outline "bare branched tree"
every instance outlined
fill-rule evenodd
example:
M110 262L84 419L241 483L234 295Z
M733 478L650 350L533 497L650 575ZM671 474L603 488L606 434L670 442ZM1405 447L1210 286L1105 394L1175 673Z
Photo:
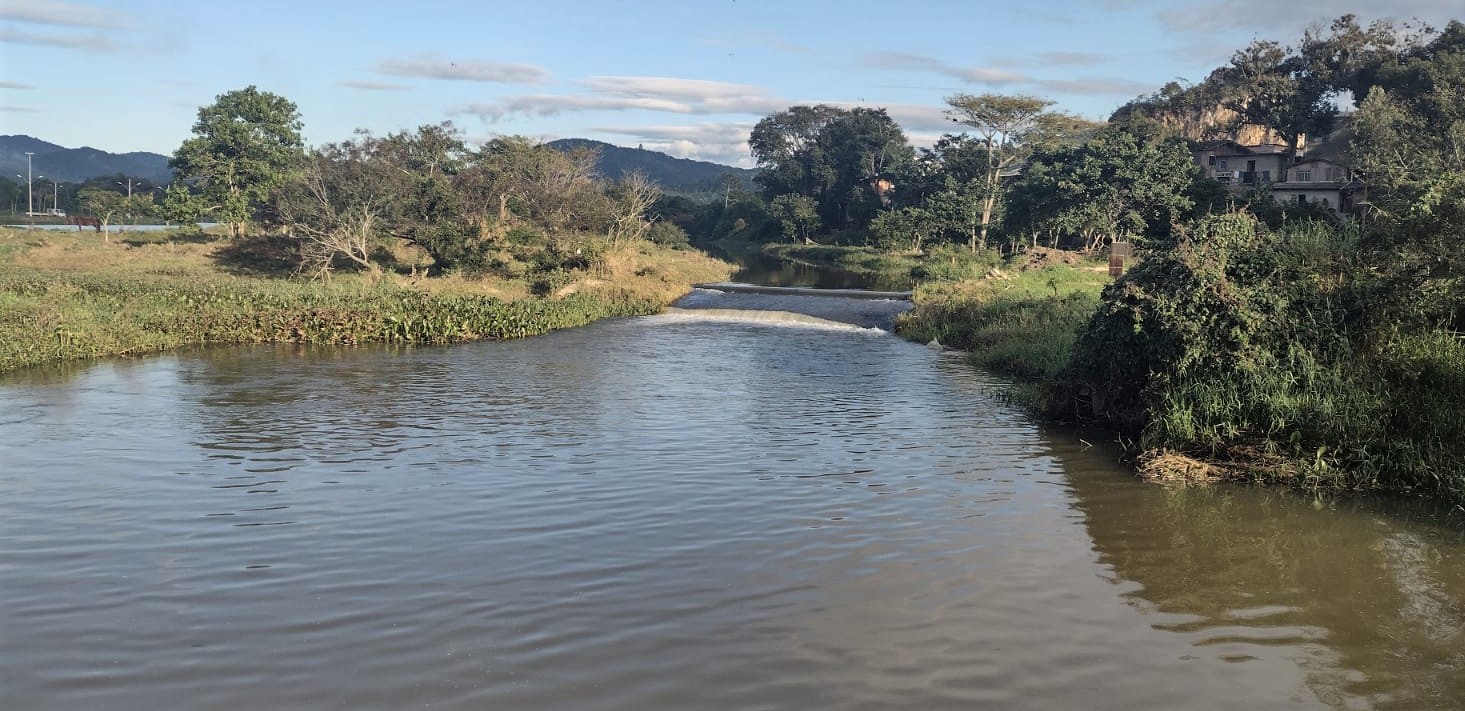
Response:
M386 176L378 175L383 168L378 161L370 160L373 139L364 139L329 145L317 150L310 158L301 178L293 183L279 201L279 216L301 243L301 271L318 278L328 276L336 260L341 257L359 265L374 276L381 274L381 267L372 260L371 255L377 245L379 224L393 207L394 195Z
M613 200L609 236L613 247L619 247L644 237L653 225L648 219L648 212L661 196L662 192L659 186L640 172L632 172L623 176L609 192Z

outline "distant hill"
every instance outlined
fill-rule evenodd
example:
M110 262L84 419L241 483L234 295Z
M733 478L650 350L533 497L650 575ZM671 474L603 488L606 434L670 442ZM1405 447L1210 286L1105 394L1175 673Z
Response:
M31 171L33 176L40 175L65 182L82 182L90 178L120 174L142 178L156 184L168 184L172 178L167 156L146 152L115 154L89 147L67 148L25 135L0 135L0 174L7 177L16 175L25 176L27 169L26 152L32 152Z
M710 162L679 158L655 151L638 148L628 148L593 140L572 138L553 141L546 145L561 151L568 151L584 147L597 148L600 153L598 169L601 176L613 180L631 172L639 171L658 184L666 191L676 193L693 193L716 192L722 189L722 176L732 174L749 186L757 170L734 167Z

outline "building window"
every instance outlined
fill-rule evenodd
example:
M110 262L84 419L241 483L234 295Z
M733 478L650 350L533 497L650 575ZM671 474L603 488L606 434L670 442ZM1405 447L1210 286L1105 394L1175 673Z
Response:
M1296 199L1297 205L1301 206L1305 206L1307 202L1306 195L1304 194L1297 194Z
M1224 170L1228 169L1227 159L1220 159L1218 167L1219 169Z
M1312 182L1312 174L1311 170L1298 170L1296 173L1296 180L1300 182Z
M1208 157L1208 165L1212 166L1216 166L1217 160L1213 154Z

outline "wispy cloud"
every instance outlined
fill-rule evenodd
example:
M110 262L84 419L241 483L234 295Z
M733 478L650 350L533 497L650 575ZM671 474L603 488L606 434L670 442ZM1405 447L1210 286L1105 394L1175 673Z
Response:
M39 113L40 109L29 107L4 105L0 105L0 112L7 113Z
M102 29L121 29L124 25L121 14L113 10L92 5L51 0L5 0L0 6L0 20L53 25Z
M432 79L514 84L544 84L552 80L552 74L545 68L529 64L489 61L457 60L417 57L413 58L392 58L380 60L374 68L375 73L397 76Z
M1001 85L1026 82L1030 79L1023 74L1002 69L983 67L965 67L957 66L929 56L901 52L879 51L867 53L859 60L862 65L871 68L898 71L926 71L954 78L965 82L994 85Z
M32 90L36 88L35 86L12 81L8 81L0 80L0 89L19 90Z
M706 80L648 76L593 76L577 82L595 92L614 95L671 98L692 101L703 101L722 98L731 98L762 95L765 91L759 86Z
M1111 57L1098 53L1061 51L1050 51L1046 52L1039 52L1035 57L1035 63L1044 66L1091 66L1109 61Z
M495 122L512 116L543 117L573 112L637 110L696 115L717 114L765 114L787 107L786 103L770 95L763 88L751 85L682 78L639 76L593 76L577 82L589 93L569 94L532 94L506 97L496 102L471 104L460 109L459 113L476 114L486 121Z
M8 27L0 27L0 43L55 47L69 49L80 49L100 51L113 51L117 49L117 45L105 35L98 33L63 35L28 32Z
M1098 77L1042 78L1025 72L983 67L959 67L925 55L897 52L871 52L862 56L861 63L868 67L897 71L924 71L960 80L967 83L999 88L1012 87L1066 94L1132 96L1152 90L1152 86L1139 82L1122 79ZM1102 60L1101 55L1077 52L1042 52L1027 63L1044 66L1092 65ZM1009 64L1017 64L1023 60L1010 60Z
M340 85L345 87L373 91L396 91L409 90L411 87L401 84L371 81L351 80L340 82Z
M1131 97L1152 92L1159 88L1154 84L1114 78L1081 78L1075 79L1040 80L1035 83L1044 89L1057 93L1108 96L1122 96Z

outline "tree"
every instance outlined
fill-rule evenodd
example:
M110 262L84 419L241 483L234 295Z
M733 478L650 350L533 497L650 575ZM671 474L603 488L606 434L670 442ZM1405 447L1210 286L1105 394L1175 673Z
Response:
M85 210L91 213L101 221L104 235L104 241L109 241L109 230L108 225L113 218L120 214L124 214L130 206L130 202L125 195L104 188L88 187L81 190L79 194L80 203Z
M813 106L794 106L761 119L750 133L749 147L761 172L753 179L762 189L767 199L789 193L810 196L814 195L822 165L822 158L818 151L818 139L824 128L843 112L839 108L821 104Z
M986 243L993 214L1001 193L1001 183L1024 158L1024 145L1042 129L1044 114L1052 101L1031 96L986 94L980 95L958 94L946 98L949 107L947 114L952 120L975 129L984 142L986 158L983 177L983 205L981 227L970 243L970 248L975 251Z
M260 91L254 85L219 95L213 104L200 108L192 130L193 137L185 140L175 152L169 164L181 179L197 181L201 187L205 210L229 226L235 238L242 236L244 224L275 190L285 183L301 164L304 157L300 118L295 104L275 94Z
M1356 164L1368 182L1370 215L1366 237L1385 282L1380 291L1382 312L1375 321L1387 323L1415 322L1427 326L1445 325L1456 330L1465 328L1465 283L1459 278L1465 267L1465 175L1465 90L1465 23L1452 22L1431 42L1405 52L1379 73L1379 81L1364 99L1354 120L1356 135L1351 148Z
M1192 160L1186 143L1177 137L1157 142L1145 142L1125 131L1111 127L1080 146L1055 148L1035 155L1021 179L1012 186L1013 202L1021 208L1013 218L1019 229L1035 234L1044 229L1082 236L1086 249L1096 249L1104 239L1166 239L1171 225L1192 207L1188 190L1200 171Z
M506 224L517 218L532 220L552 233L559 233L574 229L598 230L606 226L608 205L596 182L597 149L586 147L563 152L521 136L498 137L484 144L474 159L473 166L462 178L469 209L475 211L477 205L491 208L495 222Z
M183 182L175 182L167 187L164 196L164 200L160 207L160 214L167 223L187 224L195 223L203 216L205 207L199 196Z
M884 109L856 108L841 113L823 127L816 140L817 154L822 160L817 174L818 182L815 194L823 224L826 228L865 228L877 212L890 203L888 193L893 185L892 177L914 159L914 152L903 131Z
M888 206L894 177L915 158L904 132L883 109L858 108L847 109L823 105L815 106L795 106L760 120L750 136L750 147L761 171L755 180L769 200L788 193L813 199L824 229L864 228L879 209Z
M1334 93L1325 77L1311 70L1305 58L1272 41L1256 41L1233 55L1230 65L1217 71L1227 89L1223 105L1236 112L1243 122L1266 127L1278 133L1287 143L1290 157L1296 155L1302 135L1323 135L1331 130L1336 118L1337 110L1332 100Z
M771 204L771 212L782 226L784 235L794 241L811 242L810 234L818 228L820 223L816 203L811 197L791 193L775 197Z
M888 249L906 249L918 253L931 235L940 231L937 221L929 211L921 208L907 206L882 212L871 222L871 231L879 243Z
M386 162L374 156L379 140L364 135L356 139L315 149L299 175L279 192L276 207L279 217L301 243L301 268L317 277L328 276L336 259L341 256L369 271L374 276L380 274L380 267L372 259L372 253L380 238L379 231L399 207L399 177L392 174Z
M611 201L611 219L609 235L613 247L623 247L631 242L643 238L651 228L652 224L647 218L649 211L661 196L661 189L640 171L633 171L611 186L609 193Z

